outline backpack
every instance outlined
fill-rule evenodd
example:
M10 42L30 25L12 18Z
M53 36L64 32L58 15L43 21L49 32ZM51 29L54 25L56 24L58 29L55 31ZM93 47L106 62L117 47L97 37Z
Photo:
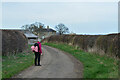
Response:
M36 43L34 44L35 48L37 45L38 49L38 53L40 49L39 46L39 45L40 44Z

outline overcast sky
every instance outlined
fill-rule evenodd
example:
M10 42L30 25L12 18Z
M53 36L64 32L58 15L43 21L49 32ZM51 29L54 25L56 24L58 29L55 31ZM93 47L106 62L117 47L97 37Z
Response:
M118 32L118 3L116 2L4 2L2 5L2 28L17 29L21 27L23 25L33 23L37 21L49 26L54 29L55 25L59 24L60 23L64 23L69 29L71 33L71 31L78 34L105 34L114 33Z

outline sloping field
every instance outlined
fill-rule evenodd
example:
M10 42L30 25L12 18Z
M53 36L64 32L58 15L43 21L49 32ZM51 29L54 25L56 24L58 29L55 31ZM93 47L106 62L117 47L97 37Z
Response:
M16 30L0 30L1 31L2 31L2 34L1 33L0 35L2 35L2 56L3 55L13 54L14 52L14 54L17 53L24 51L27 47L28 46L28 42L26 37L25 36L22 32Z
M111 56L118 57L120 54L118 54L119 52L118 53L120 46L120 45L118 45L120 41L119 40L120 36L119 36L120 34L111 34L107 35L55 35L47 38L43 40L43 42L47 42L62 43L66 43L70 45L72 45L76 47L78 50L78 48L87 52L98 53L101 55L105 55L104 54Z

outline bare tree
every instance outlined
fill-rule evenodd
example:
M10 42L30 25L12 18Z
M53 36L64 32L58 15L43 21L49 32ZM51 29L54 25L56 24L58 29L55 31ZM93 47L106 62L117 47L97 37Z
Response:
M64 33L68 33L69 31L69 29L62 23L61 23L57 25L56 24L55 28L57 32L61 35Z
M39 28L45 28L44 24L39 22L36 22L33 24Z
M39 22L35 22L35 23L24 25L20 28L24 28L22 29L27 30L37 35L38 35L39 32L43 30L44 26L45 25Z
M21 28L25 30L29 30L29 25L27 23L25 26L24 24Z

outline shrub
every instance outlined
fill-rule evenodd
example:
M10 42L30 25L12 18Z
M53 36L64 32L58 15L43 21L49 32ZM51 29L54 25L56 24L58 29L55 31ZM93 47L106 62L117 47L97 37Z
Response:
M1 36L2 34L2 55L14 54L13 53L15 54L21 52L26 49L28 45L28 41L24 34L22 32L15 30L1 30L2 32Z
M66 43L70 45L72 45L78 48L79 47L81 49L90 52L88 51L92 51L96 53L96 52L100 54L106 54L112 56L119 57L119 53L118 55L119 51L118 53L120 47L119 42L120 42L119 38L120 40L120 32L119 34L115 34L103 35L55 35L47 38L42 41L45 42L53 42L62 43Z

